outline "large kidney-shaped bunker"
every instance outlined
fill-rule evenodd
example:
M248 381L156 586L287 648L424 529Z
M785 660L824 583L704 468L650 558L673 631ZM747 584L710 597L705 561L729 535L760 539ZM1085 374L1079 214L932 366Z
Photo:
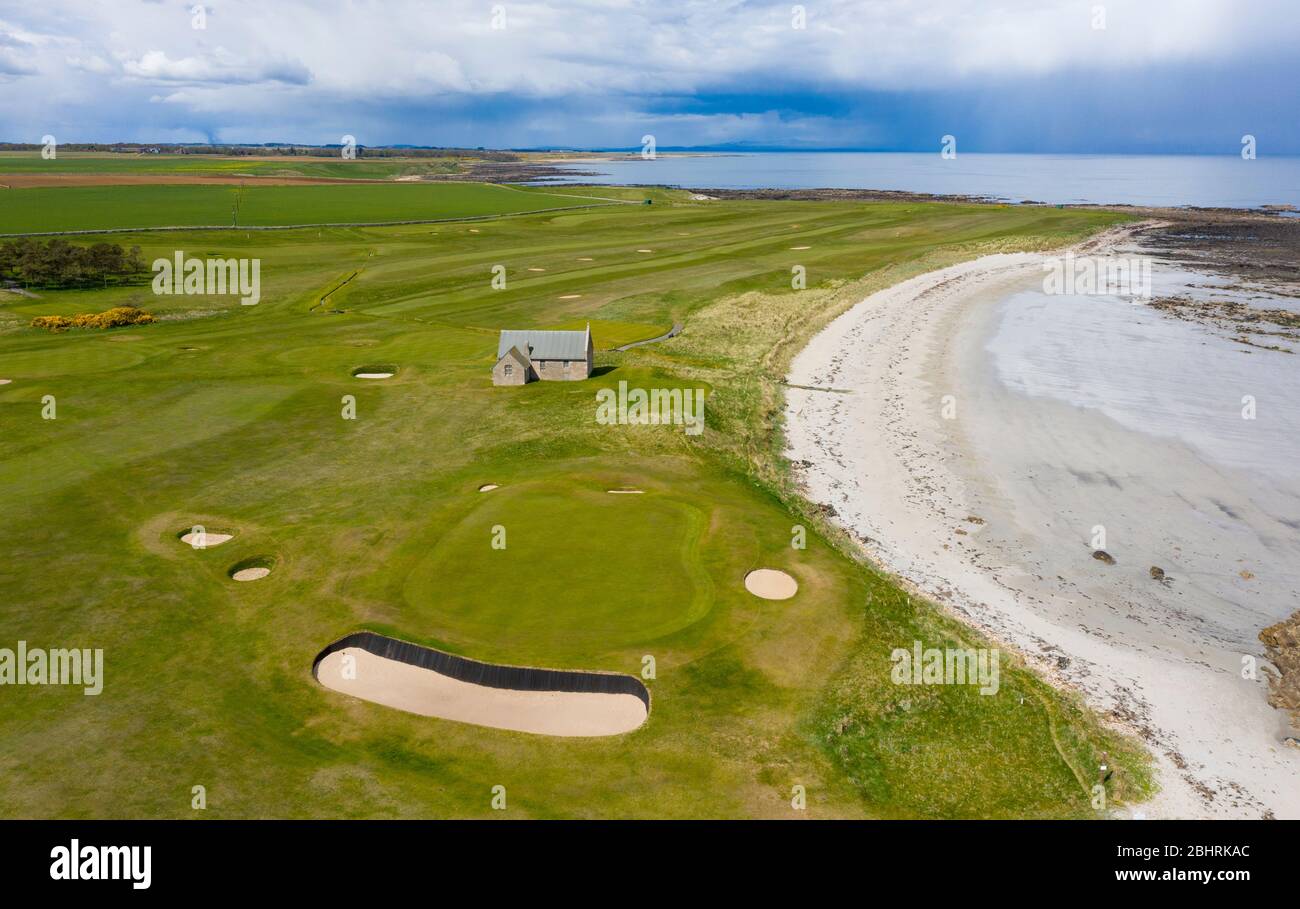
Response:
M363 630L327 646L314 661L313 674L324 687L362 699L420 715L521 732L568 737L617 735L635 730L647 720L650 704L649 690L634 676L612 673L527 668L484 663Z

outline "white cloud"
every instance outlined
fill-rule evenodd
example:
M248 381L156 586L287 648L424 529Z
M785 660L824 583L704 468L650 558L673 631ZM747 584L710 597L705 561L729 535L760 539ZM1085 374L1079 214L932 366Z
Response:
M505 29L493 29L493 3L486 0L353 0L228 0L207 4L206 28L192 28L191 2L48 0L20 7L10 0L0 23L0 74L0 107L17 122L41 123L93 109L96 117L146 117L151 128L168 129L175 124L156 119L189 111L215 131L234 123L298 119L307 111L381 105L433 105L478 97L487 110L503 98L585 104L597 120L606 108L625 114L650 97L720 94L820 93L843 96L870 91L939 90L1021 81L1062 72L1138 73L1161 66L1213 66L1289 56L1300 33L1291 0L1102 0L1107 28L1093 29L1092 1L1058 0L805 0L806 29L793 29L790 2L726 0L505 0ZM758 135L765 124L787 132L800 128L759 104L760 112L719 117L706 129ZM17 88L39 73L39 98Z
M251 62L218 47L206 56L192 56L171 60L164 51L155 50L147 52L136 59L122 60L121 71L128 76L156 83L211 83L235 85L268 82L280 82L304 84L310 80L310 72L300 64L291 61Z

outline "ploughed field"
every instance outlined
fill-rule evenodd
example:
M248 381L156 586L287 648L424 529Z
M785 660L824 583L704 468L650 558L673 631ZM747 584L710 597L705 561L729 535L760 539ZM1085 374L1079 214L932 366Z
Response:
M970 632L871 571L799 498L779 453L780 379L790 356L821 323L871 289L941 264L991 251L1062 244L1116 220L1113 214L991 206L703 201L665 190L395 185L256 188L242 205L249 217L316 220L345 208L393 221L418 210L513 216L415 226L120 234L94 239L140 246L144 258L259 258L260 303L244 307L236 296L155 295L148 281L96 290L32 289L36 298L0 292L0 485L6 557L0 570L0 646L104 648L103 694L56 686L0 688L0 816L193 816L191 787L207 787L207 817L485 817L501 784L513 817L793 817L792 787L805 787L808 816L1089 816L1097 766L1109 752L1111 804L1150 790L1142 751L1003 655L999 693L985 697L974 686L904 686L890 680L894 648L984 646ZM651 716L632 733L598 738L554 738L420 716L332 692L312 679L311 663L324 645L362 628L496 664L641 673L653 665ZM228 188L118 186L111 205L85 206L72 188L0 191L47 193L42 204L0 213L6 231L89 226L110 216L133 226L177 223L199 215L191 197L160 192ZM585 382L491 386L499 328L579 328L592 324L597 374ZM705 428L598 423L596 393L619 387L705 389ZM153 324L52 334L27 327L33 316L103 311L133 305L154 314ZM745 575L762 567L790 573L799 590L787 600L763 600L745 590ZM531 215L519 207L595 203L585 195L643 203ZM230 539L197 551L178 538L197 523ZM680 321L681 336L618 354L609 348L662 334ZM246 584L230 575L248 565L268 569ZM340 192L385 189L361 205ZM791 289L795 266L806 270L807 290Z

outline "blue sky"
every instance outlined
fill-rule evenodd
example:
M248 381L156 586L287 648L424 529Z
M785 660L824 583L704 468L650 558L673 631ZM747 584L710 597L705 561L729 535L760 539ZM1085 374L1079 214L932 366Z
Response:
M345 133L364 143L509 147L639 147L642 135L653 134L660 148L738 146L934 151L944 134L956 135L963 152L1235 153L1244 134L1257 136L1260 154L1300 154L1300 85L1293 60L1300 24L1293 0L881 0L771 3L720 0L561 2L213 0L196 12L194 0L44 0L40 3L0 0L0 140L37 142L48 133L61 142L120 140L337 143Z

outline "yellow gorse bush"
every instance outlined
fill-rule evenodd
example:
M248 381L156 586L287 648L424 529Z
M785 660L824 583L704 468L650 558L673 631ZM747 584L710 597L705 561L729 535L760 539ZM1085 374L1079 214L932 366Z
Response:
M71 317L53 315L35 317L30 323L32 328L42 329L57 332L73 328L94 328L103 329L131 325L147 324L156 321L152 315L135 307L116 307L101 313L95 314L81 314Z

